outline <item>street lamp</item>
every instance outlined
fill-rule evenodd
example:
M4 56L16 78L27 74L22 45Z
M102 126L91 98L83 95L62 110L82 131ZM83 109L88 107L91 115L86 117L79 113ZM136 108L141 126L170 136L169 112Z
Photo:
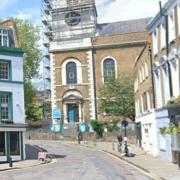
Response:
M124 127L124 134L125 148L125 156L129 157L129 155L127 143L127 131L128 121L127 121L124 119L121 123L122 127Z

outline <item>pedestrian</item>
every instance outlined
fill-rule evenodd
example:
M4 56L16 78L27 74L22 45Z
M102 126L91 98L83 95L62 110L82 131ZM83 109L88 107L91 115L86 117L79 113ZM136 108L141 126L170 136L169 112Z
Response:
M122 152L123 138L121 134L119 132L117 136L118 144L118 151L121 152Z
M77 135L78 143L79 145L82 140L82 133L79 128L79 125L77 125Z

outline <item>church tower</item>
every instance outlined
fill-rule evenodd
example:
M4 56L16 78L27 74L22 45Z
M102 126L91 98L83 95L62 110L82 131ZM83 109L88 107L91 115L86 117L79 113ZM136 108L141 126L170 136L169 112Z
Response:
M95 111L95 99L94 80L93 63L92 42L91 38L95 36L97 21L97 15L95 3L95 0L43 0L43 11L42 22L45 26L44 31L46 41L44 44L48 49L50 56L51 82L51 92L52 114L53 124L59 124L58 120L53 115L53 111L58 109L62 112L61 117L63 124L67 124L82 123L96 118Z
M50 50L54 51L55 50L63 48L64 50L65 46L66 46L70 47L71 45L70 44L74 42L78 43L78 40L82 40L88 38L93 37L95 33L96 29L97 19L97 13L95 5L95 0L44 0L44 17L43 22L46 26L46 30L45 34L50 41ZM80 46L84 46L85 41L84 43L80 45Z

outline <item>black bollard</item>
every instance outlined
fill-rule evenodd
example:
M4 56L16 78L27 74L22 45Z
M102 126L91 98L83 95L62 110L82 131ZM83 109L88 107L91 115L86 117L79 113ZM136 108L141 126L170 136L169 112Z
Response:
M9 167L13 167L12 157L8 157L8 159Z

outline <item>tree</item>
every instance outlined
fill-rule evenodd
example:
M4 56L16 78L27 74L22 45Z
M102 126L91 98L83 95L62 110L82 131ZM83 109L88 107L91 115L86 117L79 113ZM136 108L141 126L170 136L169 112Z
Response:
M19 41L18 43L20 48L22 48L25 54L24 63L24 77L25 81L29 81L30 80L38 75L39 67L40 62L41 58L40 48L38 46L38 41L40 40L39 33L39 29L29 22L21 19L15 19L16 24L18 33Z
M98 137L102 138L103 136L104 129L105 125L104 123L96 120L91 120L91 122L90 122L93 129L96 133L98 136Z
M39 68L41 57L40 49L38 46L38 42L40 38L39 35L39 29L29 22L21 19L14 19L16 23L18 34L18 44L20 48L22 48L25 54L23 67L24 65L24 80L25 104L27 119L38 120L41 116L41 112L40 108L34 106L33 103L33 98L36 94L36 90L33 85L32 86L31 80L37 76L38 76Z
M112 78L110 79L108 83L104 84L100 89L99 94L100 92L99 111L102 113L106 112L105 113L112 116L119 116L121 115L129 118L134 121L135 117L134 100L134 94L133 81L131 77L129 76L122 75L117 78L118 79Z
M24 87L25 101L25 109L27 109L29 105L30 106L31 106L33 102L33 98L36 94L36 90L35 87L30 83L32 82L26 81L25 80Z

